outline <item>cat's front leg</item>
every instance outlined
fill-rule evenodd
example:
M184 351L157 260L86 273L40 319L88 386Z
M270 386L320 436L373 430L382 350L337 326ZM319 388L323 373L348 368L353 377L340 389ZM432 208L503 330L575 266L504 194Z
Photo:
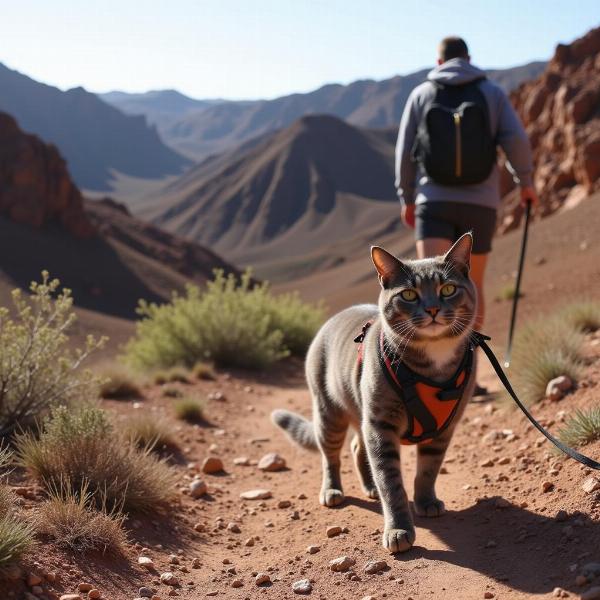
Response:
M396 425L384 419L371 416L363 420L362 430L371 469L383 510L384 520L383 546L393 553L408 551L412 546L415 539L415 532L407 496L403 485L400 466L399 441Z

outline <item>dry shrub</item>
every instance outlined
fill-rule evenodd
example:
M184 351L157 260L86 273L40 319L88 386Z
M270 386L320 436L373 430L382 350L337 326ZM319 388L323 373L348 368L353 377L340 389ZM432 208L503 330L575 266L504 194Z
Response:
M165 386L162 390L162 394L164 397L175 398L180 398L184 395L181 389L177 387L173 386Z
M559 314L559 318L564 319L568 325L581 332L592 332L600 329L600 302L594 301L584 301L572 304L564 308Z
M593 407L585 411L577 410L572 417L568 420L563 428L559 430L559 437L562 442L570 446L581 446L596 441L600 440L600 407Z
M99 551L101 552L122 553L127 542L127 537L123 529L124 517L117 510L98 511L91 493L87 489L87 483L77 494L73 491L71 486L62 484L60 488L49 491L48 499L36 510L35 521L38 531L55 539L55 545L77 552Z
M49 490L57 490L68 480L72 492L76 493L85 486L98 506L106 505L110 510L117 508L126 511L153 511L166 503L172 494L175 481L174 473L164 461L154 457L149 449L140 450L120 432L116 432L106 413L94 404L84 404L70 410L63 406L54 409L50 418L46 419L38 436L30 432L21 433L16 440L18 461Z
M103 343L104 339L96 340L90 335L84 348L70 351L67 331L76 319L72 307L73 301L69 290L59 291L59 280L49 280L48 272L43 272L41 283L31 283L31 295L27 296L17 289L12 292L14 319L7 308L0 307L0 391L0 437L36 419L57 404L67 404L76 399L91 398L97 395L98 380L88 371L82 371L81 366L91 353Z
M204 362L197 362L192 369L193 375L198 379L203 380L212 381L216 379L216 374L213 366L208 363Z

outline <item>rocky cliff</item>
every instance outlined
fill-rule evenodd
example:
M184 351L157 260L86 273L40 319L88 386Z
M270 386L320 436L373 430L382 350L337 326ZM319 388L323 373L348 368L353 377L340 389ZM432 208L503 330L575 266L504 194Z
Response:
M38 227L49 221L59 221L73 236L85 238L94 235L94 228L85 214L81 194L70 178L65 162L55 147L44 143L36 136L23 133L12 117L4 113L0 113L0 214L8 216L12 221Z
M545 216L566 204L573 203L595 191L600 189L600 28L595 28L581 38L568 45L559 44L544 73L537 79L522 85L512 93L511 98L525 125L533 146L535 166L535 184L541 198L540 215ZM503 229L510 228L513 222L516 199L510 198L507 203ZM509 191L511 186L506 179L504 191Z

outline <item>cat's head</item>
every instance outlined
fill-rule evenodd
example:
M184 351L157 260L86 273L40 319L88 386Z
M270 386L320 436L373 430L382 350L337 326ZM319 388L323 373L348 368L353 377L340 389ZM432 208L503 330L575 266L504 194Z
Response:
M379 306L382 317L387 325L396 333L415 342L430 340L461 337L471 331L477 308L476 289L469 276L470 261L472 245L472 236L469 232L460 238L444 256L411 261L401 261L382 248L376 246L371 248L373 262L377 270L382 289L380 295Z

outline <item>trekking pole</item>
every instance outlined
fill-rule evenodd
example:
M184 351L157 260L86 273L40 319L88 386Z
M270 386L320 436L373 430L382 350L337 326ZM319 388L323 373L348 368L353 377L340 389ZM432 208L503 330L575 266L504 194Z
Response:
M520 287L526 249L528 233L528 229L531 210L531 200L527 198L525 210L525 218L524 229L520 252L519 263L512 308L507 347L504 367L508 368L510 364L514 330L516 321L517 309L520 293Z

